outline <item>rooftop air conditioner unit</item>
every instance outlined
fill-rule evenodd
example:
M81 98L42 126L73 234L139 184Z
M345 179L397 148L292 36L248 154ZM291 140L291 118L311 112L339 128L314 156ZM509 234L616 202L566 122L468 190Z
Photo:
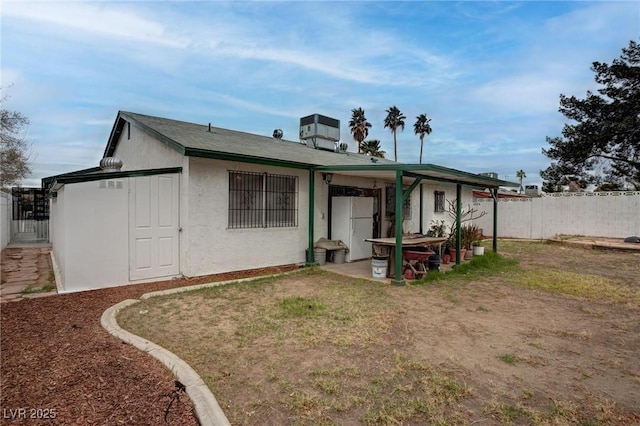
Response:
M494 172L485 172L483 173L479 173L480 176L484 176L489 177L494 179L498 179L498 173Z
M335 142L338 142L340 138L340 121L335 119L318 114L315 114L300 118L300 140L317 149L335 151ZM313 144L308 144L309 140Z

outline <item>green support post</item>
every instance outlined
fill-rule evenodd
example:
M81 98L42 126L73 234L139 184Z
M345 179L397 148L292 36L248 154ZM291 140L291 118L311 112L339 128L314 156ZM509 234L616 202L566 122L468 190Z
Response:
M308 234L308 249L307 253L306 266L312 266L314 263L314 219L314 214L315 206L314 208L315 192L315 173L313 169L309 169L309 208L308 227L309 225Z
M497 245L498 211L498 188L492 189L493 201L493 232L492 243L493 251L497 254Z
M402 177L403 175L401 170L396 170L395 201L395 239L396 237L394 258L395 264L394 278L391 283L395 285L401 286L405 284L402 272L402 242L403 230L402 226L403 222L403 198Z
M462 186L458 183L456 186L456 265L459 265L461 262L461 214L462 203L461 199L462 191Z
M419 222L419 232L420 234L424 234L423 221L424 220L423 215L423 211L424 207L423 204L423 187L422 183L420 183L419 188Z

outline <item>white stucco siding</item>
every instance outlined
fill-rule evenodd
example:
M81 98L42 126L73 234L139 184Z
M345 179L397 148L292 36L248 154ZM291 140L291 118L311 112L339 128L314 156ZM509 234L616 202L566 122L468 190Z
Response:
M129 280L128 217L128 179L117 179L120 184L117 188L101 188L100 183L105 181L86 182L66 185L58 194L55 223L57 228L54 241L54 250L63 280L63 292L69 292L127 284Z
M122 171L176 167L181 167L184 163L184 157L174 149L164 144L140 130L135 125L131 125L129 130L129 123L126 123L121 134L117 144L114 156L123 162Z
M55 282L58 286L58 291L62 291L64 288L63 286L65 274L65 258L65 228L64 213L65 187L62 187L57 193L55 198L51 198L50 209L50 238L52 245L52 250L58 270L58 275L56 279L60 278L60 282Z
M423 185L423 232L426 233L429 229L433 221L437 221L444 220L447 225L447 231L454 220L448 214L449 202L455 202L456 196L456 184L434 183L426 181ZM490 216L493 210L491 205L475 202L473 198L473 189L463 186L461 193L461 201L463 210L476 209L477 211L473 217L477 217L485 210L486 216ZM445 212L435 212L435 191L443 191L445 194ZM415 211L419 212L419 192L415 190L414 194L418 205ZM478 220L469 222L474 224L479 225ZM415 223L419 224L419 217L417 217Z
M11 222L11 198L10 194L4 192L0 192L0 250L4 250L4 248L8 245L10 236Z
M308 243L308 172L304 170L282 168L195 158L191 158L189 166L188 202L187 215L188 230L183 231L182 241L185 261L182 265L183 273L188 276L195 276L303 262L305 249ZM229 171L263 172L298 177L298 225L294 227L233 229L228 229L229 187Z

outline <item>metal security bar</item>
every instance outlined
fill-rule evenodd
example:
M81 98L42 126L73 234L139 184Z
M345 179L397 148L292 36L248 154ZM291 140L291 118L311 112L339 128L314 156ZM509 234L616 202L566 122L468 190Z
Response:
M298 178L294 176L274 175L265 173L229 171L229 208L228 225L230 229L245 228L276 227L288 227L297 226L298 208Z
M385 205L386 217L388 218L395 214L396 210L395 195L395 185L388 185L385 189ZM403 201L402 205L403 219L411 219L411 195L409 195L406 200Z
M14 187L12 190L12 213L11 242L17 243L24 242L37 242L48 241L49 235L49 201L45 190L40 188L28 188Z
M434 212L445 212L445 192L443 191L434 191Z

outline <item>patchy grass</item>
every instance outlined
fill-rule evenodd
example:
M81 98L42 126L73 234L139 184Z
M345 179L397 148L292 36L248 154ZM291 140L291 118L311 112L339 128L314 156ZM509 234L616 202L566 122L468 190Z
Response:
M620 285L614 280L602 276L566 271L542 270L536 270L532 271L523 271L512 283L529 288L542 290L581 299L591 300L610 301L616 303L621 303L640 304L640 289Z
M275 407L284 414L282 419L271 417L276 424L289 423L285 418L296 418L298 424L333 424L352 419L365 423L383 423L422 422L433 416L447 423L459 423L462 403L472 392L463 377L418 358L405 348L413 338L397 326L402 309L387 297L388 286L366 280L351 279L315 269L289 276L263 280L250 285L238 284L149 299L122 311L118 319L123 326L177 353L198 371L220 401L233 424L254 424L253 413L268 413ZM196 325L192 318L181 317L181 307L187 305L198 314L204 324ZM238 410L232 402L239 391L252 407ZM304 291L294 291L302 280L310 284Z
M500 277L512 285L554 293L578 299L603 301L628 304L635 306L640 306L640 286L633 286L619 280L602 275L577 271L569 271L565 268L558 270L546 268L544 264L534 269L525 269L520 266L517 258L524 255L533 256L543 253L552 247L543 242L529 242L505 241L500 243L500 250L504 255L489 251L482 256L475 256L469 261L456 266L452 270L445 273L438 273L429 274L423 279L411 282L414 285L434 284L448 286L486 279L490 277ZM564 263L580 269L582 265L566 259ZM447 299L453 302L455 296L449 295ZM636 273L640 273L640 268L636 266Z
M558 247L540 243L501 242L501 255L488 251L447 273L431 274L425 279L404 287L344 277L311 267L289 275L277 276L146 300L125 309L118 316L121 326L174 352L193 366L216 396L232 424L627 424L634 418L613 402L590 390L585 371L599 371L599 380L611 373L611 385L605 392L614 394L620 382L636 384L639 376L633 355L637 346L636 311L629 311L628 301L634 298L633 278L626 284L614 276L583 273L585 266L610 260L591 257L600 255L579 249L586 261L572 255L570 263ZM633 257L622 263L634 278ZM616 396L624 404L625 393L623 385ZM610 317L616 319L615 328L609 329ZM604 360L596 355L605 351L610 355ZM558 383L547 389L550 376Z
M431 273L422 279L410 282L415 285L436 283L439 284L464 283L485 278L489 276L498 276L519 271L517 259L507 258L497 253L488 250L483 256L475 256L469 261L456 266L449 271L441 273Z
M565 234L558 234L553 237L553 239L564 241L567 241L573 239L581 237L584 237L584 235L580 235L576 234L575 235Z
M514 354L508 353L507 353L500 355L498 358L502 361L508 364L513 365L515 364L518 358Z
M326 312L327 306L316 298L306 298L297 296L283 299L277 304L282 311L281 314L282 318L301 317L308 317L321 315Z
M53 284L46 284L46 285L39 287L31 287L26 289L21 292L21 294L25 295L29 294L33 294L50 292L56 289L55 285Z

